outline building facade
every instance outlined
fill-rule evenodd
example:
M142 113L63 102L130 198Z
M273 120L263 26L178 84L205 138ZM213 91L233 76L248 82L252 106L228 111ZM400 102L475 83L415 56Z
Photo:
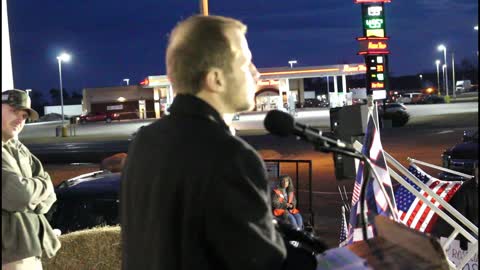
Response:
M339 65L299 67L260 68L260 80L255 97L255 111L266 111L274 109L294 108L296 102L302 102L309 96L315 93L305 93L304 84L304 78L320 78L325 77L333 81L333 89L329 89L327 98L331 107L351 105L351 95L347 86L347 76L366 74L365 64L345 64ZM149 76L138 85L95 88L84 88L83 93L83 99L82 106L84 113L107 112L111 111L121 114L121 119L145 118L159 118L166 113L168 106L172 103L174 95L172 87L166 75Z
M121 114L121 119L154 118L159 118L161 115L155 111L155 103L154 92L152 88L135 85L131 85L127 86L104 87L100 88L87 88L83 89L82 109L84 114L102 112L113 112Z

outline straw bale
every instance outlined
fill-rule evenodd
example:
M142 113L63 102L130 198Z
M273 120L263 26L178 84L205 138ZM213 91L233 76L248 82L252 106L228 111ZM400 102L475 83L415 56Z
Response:
M121 261L120 226L105 226L69 233L59 237L62 247L53 258L42 258L43 268L47 270L67 269L72 270L101 270L120 269Z

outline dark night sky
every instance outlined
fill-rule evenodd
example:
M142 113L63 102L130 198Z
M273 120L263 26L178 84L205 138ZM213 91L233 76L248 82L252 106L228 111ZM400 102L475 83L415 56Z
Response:
M36 0L8 0L8 6L14 80L16 89L32 88L47 93L49 88L59 88L57 55L62 51L68 51L72 56L71 62L62 64L64 89L79 91L83 88L121 85L124 78L130 78L130 84L136 84L149 75L165 75L164 57L168 33L179 20L199 12L199 1L173 0L84 0L80 1ZM229 16L242 20L249 28L247 35L256 65L260 68L286 66L289 59L296 59L299 66L325 65L363 62L363 57L357 56L358 45L355 38L362 35L360 5L354 4L352 0L209 0L209 14ZM391 51L389 68L393 76L415 74L435 70L434 59L443 59L443 53L436 51L437 44L444 43L447 47L448 57L454 49L457 64L464 58L477 62L478 34L473 28L478 22L478 0L393 0L385 4L387 35L391 37L389 44Z

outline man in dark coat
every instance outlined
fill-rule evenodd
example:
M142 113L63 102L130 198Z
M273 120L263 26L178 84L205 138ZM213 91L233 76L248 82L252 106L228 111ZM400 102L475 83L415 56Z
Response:
M121 193L122 269L234 269L245 270L281 268L286 256L285 245L280 235L274 228L269 189L264 163L253 148L241 139L231 134L223 119L228 115L253 108L255 91L259 74L252 62L252 57L245 37L246 26L234 19L214 16L193 16L177 25L171 34L166 56L167 74L177 95L169 109L170 114L140 130L131 144L123 174Z

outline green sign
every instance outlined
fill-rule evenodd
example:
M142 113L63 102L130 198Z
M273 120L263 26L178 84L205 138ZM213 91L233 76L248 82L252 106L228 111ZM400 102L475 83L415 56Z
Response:
M371 4L362 4L362 16L364 36L367 37L372 36L381 37L385 37L385 23L384 8L383 3L373 3Z

